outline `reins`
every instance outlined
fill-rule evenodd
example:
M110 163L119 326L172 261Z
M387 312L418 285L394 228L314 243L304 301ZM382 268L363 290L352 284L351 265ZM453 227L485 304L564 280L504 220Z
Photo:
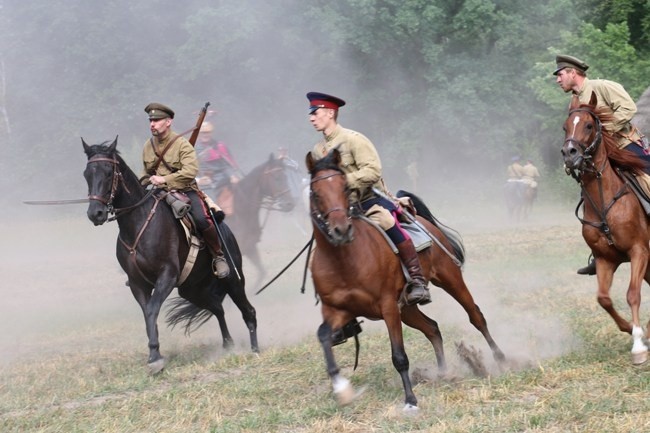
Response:
M605 205L602 175L609 164L609 159L606 154L601 167L597 168L593 160L593 155L602 142L602 123L596 114L592 111L586 108L577 108L569 111L569 116L576 112L586 112L595 120L597 128L595 136L588 146L580 141L573 138L567 138L564 143L573 143L578 145L582 151L582 160L577 168L565 169L566 173L571 176L579 183L582 192L582 196L574 212L576 217L583 225L586 224L599 229L606 237L609 245L613 245L614 241L612 237L611 230L607 222L607 215L617 201L622 197L629 192L629 186L626 180L623 185L616 193L609 203ZM592 173L598 185L598 193L601 206L597 206L594 199L589 193L586 188L583 178L586 173ZM587 221L579 216L579 209L586 199L600 219L600 222Z
M114 154L112 158L102 157L92 157L88 160L87 164L99 162L107 162L113 164L113 176L111 182L111 189L108 198L98 195L88 195L88 199L98 201L106 206L109 213L114 215L106 220L108 222L114 221L145 203L155 193L155 188L149 189L145 195L133 205L121 208L115 208L113 204L119 185L122 185L126 193L131 193L124 181L123 176L119 168L119 162ZM163 198L154 196L155 201L146 220L138 232L132 245L128 245L122 238L120 233L117 238L123 246L129 251L129 256L135 268L143 279L153 286L155 284L146 277L137 264L137 247L139 242L155 213L158 205Z

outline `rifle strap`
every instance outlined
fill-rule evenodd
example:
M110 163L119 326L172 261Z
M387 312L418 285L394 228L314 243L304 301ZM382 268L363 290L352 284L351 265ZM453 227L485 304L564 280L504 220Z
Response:
M156 172L160 164L163 163L167 169L171 172L175 172L176 170L169 166L169 165L164 159L164 154L170 149L173 144L181 135L176 135L164 148L161 153L158 153L155 146L153 136L150 140L152 148L154 152L158 158L150 171L152 175Z

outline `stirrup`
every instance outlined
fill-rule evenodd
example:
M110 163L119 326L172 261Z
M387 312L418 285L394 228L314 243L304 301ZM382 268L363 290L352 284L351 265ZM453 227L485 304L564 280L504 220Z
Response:
M431 301L431 296L429 290L423 285L413 281L410 281L404 289L406 294L405 299L406 305L412 305L416 304L423 305L429 304Z
M222 255L213 258L212 265L212 270L215 276L220 279L228 277L230 273L230 269L225 257Z

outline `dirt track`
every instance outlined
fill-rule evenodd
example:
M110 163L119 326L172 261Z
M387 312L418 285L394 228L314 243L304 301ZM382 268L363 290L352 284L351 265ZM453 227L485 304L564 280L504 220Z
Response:
M94 350L112 340L112 346L121 351L141 351L146 358L146 340L141 312L124 283L125 277L116 261L114 252L117 227L115 223L95 228L82 213L76 215L51 208L30 208L24 222L0 225L0 235L7 240L2 246L3 301L0 308L3 325L0 342L4 363L43 356L54 356L72 351ZM568 214L560 216L560 226L554 225L557 214L551 216L541 213L516 229L503 219L495 222L484 221L483 227L462 220L454 226L463 233L468 251L465 273L470 289L487 317L492 333L506 351L527 356L534 350L536 356L554 356L572 342L560 324L538 323L534 313L512 311L512 306L503 306L497 293L504 290L529 291L543 286L542 275L532 279L524 275L483 275L483 261L500 252L507 254L509 244L527 243L531 254L546 238L571 237L571 244L586 257L588 249L580 245L579 226ZM260 341L262 348L294 342L314 336L320 320L320 312L314 301L312 285L308 283L306 295L299 294L303 261L297 265L259 296L252 295L257 288L248 287L249 296L258 313ZM299 232L285 216L273 215L267 227L289 227L289 232L266 230L261 248L268 267L268 280L289 261L306 242L307 236ZM169 331L160 320L162 351L168 353L179 350L189 342L214 346L218 356L221 341L216 321L211 321L189 339L179 330ZM480 342L461 308L444 293L434 291L435 306L426 308L444 328L454 326ZM240 350L248 350L247 333L237 309L228 301L225 310L231 330ZM365 322L364 328L369 331L383 329L383 324ZM48 222L37 216L49 211ZM531 338L537 342L534 348L528 347Z

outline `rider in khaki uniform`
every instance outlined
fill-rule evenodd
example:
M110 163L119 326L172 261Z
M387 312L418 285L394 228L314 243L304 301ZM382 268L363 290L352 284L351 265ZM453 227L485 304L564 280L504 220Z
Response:
M312 149L312 155L316 160L321 158L337 147L341 155L341 167L346 174L347 183L353 192L350 200L358 199L367 216L378 224L391 239L399 251L399 255L411 278L406 288L406 301L409 305L417 303L423 305L431 301L430 294L427 288L427 281L423 276L418 256L410 236L403 230L396 216L401 212L393 201L389 200L390 195L384 184L382 177L382 167L378 153L370 140L360 133L340 126L337 122L339 108L346 104L342 99L322 93L311 92L306 95L310 102L309 119L315 129L323 134L323 139ZM374 193L373 188L377 189L383 195Z
M519 156L513 156L512 159L512 164L509 165L507 169L508 181L519 181L522 177L523 173L522 172L523 168L520 162Z
M149 117L152 136L143 146L143 160L144 170L143 183L150 183L155 186L167 190L175 190L183 193L190 199L191 207L190 211L197 227L208 247L213 257L213 272L219 278L226 278L230 272L228 264L222 252L217 230L209 214L204 201L199 195L195 179L199 169L198 159L194 148L188 140L172 131L171 127L174 111L164 105L157 103L151 103L144 108Z
M605 109L612 117L612 121L603 122L603 129L614 135L618 143L618 147L634 153L649 163L647 171L650 175L650 149L645 138L635 126L630 122L637 111L636 105L630 96L621 84L609 80L597 79L591 80L587 78L587 70L590 66L576 57L565 55L557 55L556 60L557 67L553 73L556 77L556 81L565 93L572 93L572 103L576 100L581 104L586 104L590 102L592 91L597 95L597 108ZM578 270L578 274L589 275L595 275L596 271L594 259L587 266Z
M531 159L528 159L525 165L521 169L521 180L529 186L533 191L533 198L536 198L537 194L537 187L538 185L537 180L541 177L538 169L533 163Z

